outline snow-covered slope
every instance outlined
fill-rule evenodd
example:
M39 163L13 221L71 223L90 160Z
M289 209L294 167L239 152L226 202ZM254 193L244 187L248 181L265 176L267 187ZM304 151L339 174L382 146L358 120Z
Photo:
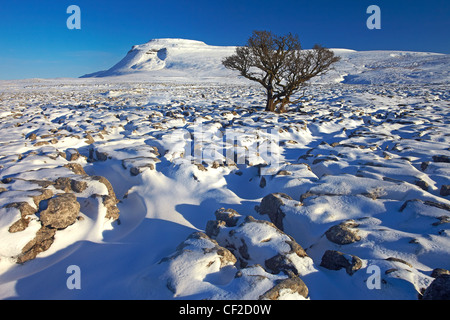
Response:
M371 51L351 52L339 50L335 50L336 54L341 57L341 61L335 65L334 70L327 75L325 79L329 80L334 76L336 81L342 81L343 83L354 84L427 84L436 83L441 84L450 82L450 55L421 52L393 51Z
M192 78L208 78L232 76L232 73L225 69L221 64L221 60L225 57L234 53L235 47L228 47L210 46L200 41L180 39L155 39L141 45L135 45L121 61L108 70L86 75L83 77L100 77L126 75L133 75L151 77Z
M180 39L154 39L144 44L134 46L122 60L108 70L96 72L82 77L101 77L124 76L150 80L155 78L176 79L216 79L227 80L236 79L236 73L224 68L221 63L222 59L234 53L236 47L211 46L200 41ZM334 66L333 70L321 77L312 80L312 83L319 83L342 82L351 84L416 83L447 83L450 79L450 55L431 53L396 51L357 51L346 49L331 49L343 59Z

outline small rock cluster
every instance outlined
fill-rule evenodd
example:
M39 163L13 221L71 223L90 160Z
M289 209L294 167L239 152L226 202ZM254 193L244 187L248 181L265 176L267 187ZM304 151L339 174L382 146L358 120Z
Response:
M263 220L258 220L251 216L242 216L232 209L221 208L215 212L216 219L208 221L205 232L195 232L179 245L175 253L161 260L158 264L165 264L164 268L167 287L175 296L187 294L189 285L195 285L196 280L201 282L209 274L213 273L222 278L221 283L232 287L241 283L252 283L251 287L245 288L246 292L226 292L226 286L222 292L215 293L216 297L230 297L233 293L237 296L243 295L252 299L283 299L285 294L300 296L308 299L308 288L300 277L315 271L312 260L295 240L276 227L273 223ZM210 293L205 292L205 297L211 298ZM171 274L170 270L178 270Z
M100 198L102 204L106 209L105 219L112 222L118 220L119 216L118 201L110 183L106 178L98 176L88 176L78 164L72 163L66 167L68 176L58 178L54 180L37 180L9 179L5 185L10 188L4 188L3 195L14 194L20 185L37 186L41 188L23 192L30 195L21 201L8 203L2 207L6 210L17 210L20 218L10 225L8 232L13 233L23 232L29 227L30 223L41 226L36 233L35 237L26 244L15 258L16 262L21 264L33 259L40 253L49 249L55 240L55 236L59 230L63 230L84 218L81 214L81 206L77 197L83 197ZM107 190L106 194L88 193L88 186L96 183L101 183Z

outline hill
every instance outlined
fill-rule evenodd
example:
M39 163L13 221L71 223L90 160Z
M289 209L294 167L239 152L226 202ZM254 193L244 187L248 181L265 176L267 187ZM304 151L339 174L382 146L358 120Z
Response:
M129 78L143 80L196 80L237 81L237 74L223 67L221 63L222 59L234 53L236 47L230 46L211 46L201 41L180 39L167 39L155 39L143 44L133 46L123 59L109 69L81 76L85 78L96 77L116 77ZM357 51L346 49L331 49L343 59L335 65L334 69L325 75L312 81L316 83L328 83L339 82L351 84L381 84L390 83L401 84L448 83L450 79L450 55L434 53L398 51Z

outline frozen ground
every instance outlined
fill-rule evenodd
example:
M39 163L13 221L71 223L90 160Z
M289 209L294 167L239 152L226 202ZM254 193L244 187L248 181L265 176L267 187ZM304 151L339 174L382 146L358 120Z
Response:
M264 113L264 94L259 88L222 69L218 62L231 48L213 48L197 42L164 39L134 48L150 51L150 58L134 52L110 70L82 79L33 79L0 82L0 298L5 299L394 299L417 299L436 277L437 268L450 270L450 194L449 59L447 55L397 52L359 52L335 49L344 58L333 72L308 87L303 104L284 114ZM81 289L68 289L68 266L79 266Z

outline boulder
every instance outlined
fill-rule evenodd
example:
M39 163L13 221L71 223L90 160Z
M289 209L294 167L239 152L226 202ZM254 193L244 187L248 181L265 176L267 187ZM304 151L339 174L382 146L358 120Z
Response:
M226 222L225 221L217 220L209 220L206 225L205 232L209 237L215 238L219 233L220 232L220 228L222 228L226 226Z
M450 185L442 185L440 191L440 195L443 196L449 196L450 194Z
M425 300L450 300L450 275L448 274L441 274L428 286L423 295L422 299Z
M156 164L161 161L158 158L154 157L143 157L142 156L138 157L125 159L122 160L122 167L125 169L129 169L130 173L132 176L136 176L140 174L145 170L149 169L150 170L155 170L155 168Z
M67 177L59 177L55 182L54 187L57 189L62 190L66 193L68 193L72 191L78 193L83 192L87 187L87 183L84 181L75 180Z
M69 161L74 161L78 160L81 156L77 149L73 148L70 148L66 150L66 159Z
M292 261L284 254L277 254L271 258L266 260L264 264L267 270L273 274L277 274L281 272L288 273L286 272L291 272L296 275L299 273L296 267Z
M271 193L263 198L258 209L258 212L263 215L266 214L268 215L271 221L278 229L283 230L283 219L285 215L282 210L282 206L285 204L284 200L292 200L292 198L286 194L282 193Z
M25 217L26 218L21 218L15 222L8 228L8 232L13 233L19 232L24 230L28 227L30 220L29 218Z
M413 265L412 265L406 261L402 259L394 257L389 257L384 260L389 261L398 262L404 264L411 268L413 268Z
M216 239L219 245L229 249L236 257L239 263L238 266L241 268L254 265L262 265L266 271L272 274L277 274L282 273L286 274L291 273L295 275L300 275L311 272L314 268L312 259L306 253L300 245L291 237L276 227L273 223L263 220L257 220L251 216L246 216L236 227L228 227L224 224L218 228Z
M118 220L120 211L117 206L118 201L116 198L109 195L103 195L102 198L103 205L106 207L107 211L105 218L114 221Z
M106 186L108 193L107 195L102 195L102 201L107 210L106 216L105 217L114 221L119 219L119 210L117 207L117 203L119 203L119 200L117 198L111 183L110 184L109 180L102 176L93 176L92 179L98 181L102 183Z
M322 258L320 266L330 270L339 270L343 268L346 270L347 274L352 275L358 270L362 267L362 262L360 258L356 256L343 253L338 251L332 250L327 250L324 254Z
M419 199L409 199L411 200L406 200L402 205L399 210L401 212L407 207L409 203L415 203L413 202L422 203L425 205L434 207L440 209L448 211L450 211L450 205L444 203L427 200L424 201Z
M35 141L37 139L37 135L34 133L32 133L28 135L27 138L28 139L32 141Z
M327 239L332 242L340 245L344 245L353 243L361 240L361 237L358 235L356 227L359 226L352 220L347 221L337 225L333 226L325 232Z
M239 219L240 215L238 212L233 209L229 209L221 208L217 210L216 210L215 214L216 220L219 220L224 221L227 227L235 227Z
M28 261L33 259L41 252L48 250L54 241L54 236L56 232L56 229L44 227L41 227L36 234L35 238L29 242L25 246L22 250L22 254L17 257L16 263L22 264Z
M445 155L436 155L432 157L433 161L435 162L439 162L450 163L450 157Z
M38 191L40 191L40 194L35 196L32 196L33 201L38 209L41 201L49 199L53 196L53 192L49 189L43 189Z
M81 165L77 163L69 163L67 164L66 164L62 167L65 167L71 170L74 174L81 175L86 175L86 173Z
M259 297L260 300L278 300L282 294L283 290L285 292L287 291L292 294L293 293L297 293L307 299L309 291L305 283L297 276L292 276L279 282L272 288Z
M28 226L30 220L28 216L36 213L36 209L26 202L16 202L8 204L4 207L7 208L15 208L19 210L21 215L20 219L15 222L10 226L8 230L10 233L14 233L19 232L25 230Z
M436 278L442 274L446 274L450 275L450 271L446 269L440 268L436 268L432 270L431 277Z
M86 138L85 143L89 145L94 143L95 141L92 136L88 133L87 133L85 137Z
M28 202L16 202L5 205L5 208L15 208L19 210L21 214L22 217L36 213L36 209L31 206Z
M71 193L63 193L65 194L60 194L48 200L47 208L40 213L40 220L43 226L50 228L60 229L64 229L69 226L75 223L80 211L80 204L78 203L75 195Z

